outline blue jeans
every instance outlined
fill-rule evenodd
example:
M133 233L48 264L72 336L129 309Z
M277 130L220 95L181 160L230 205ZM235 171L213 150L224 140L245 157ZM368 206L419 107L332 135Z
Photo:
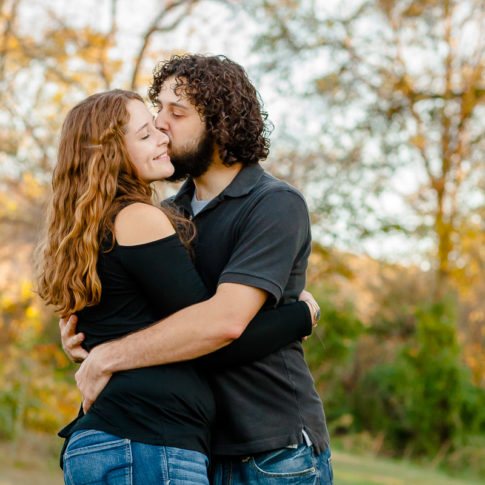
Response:
M202 453L195 451L165 446L152 445L136 442L96 430L79 430L72 435L64 454L64 479L66 485L102 485L149 485L154 484L187 485L192 484L209 485L207 470L208 466L208 458Z
M212 485L309 485L333 485L333 472L330 448L315 457L313 447L303 444L295 448L284 448L264 453L260 453L247 457L215 458L210 480Z

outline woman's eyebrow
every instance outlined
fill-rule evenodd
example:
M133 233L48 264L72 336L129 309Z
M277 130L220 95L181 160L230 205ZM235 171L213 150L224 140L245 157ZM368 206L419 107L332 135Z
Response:
M148 126L148 122L147 122L138 129L135 134L139 133L142 130L146 127Z

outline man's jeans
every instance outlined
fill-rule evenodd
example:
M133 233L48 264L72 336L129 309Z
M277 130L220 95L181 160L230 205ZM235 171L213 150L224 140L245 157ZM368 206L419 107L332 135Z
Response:
M171 447L145 444L125 439L103 432L95 430L81 430L74 433L70 439L64 455L64 477L66 485L99 485L103 484L112 485L149 485L154 484L187 485L191 484L204 485L209 485L207 473L208 459L204 454L194 451Z
M320 455L315 456L312 446L303 444L295 448L284 448L243 458L232 458L214 459L211 481L211 485L255 485L259 484L270 485L333 485L333 474L330 447Z

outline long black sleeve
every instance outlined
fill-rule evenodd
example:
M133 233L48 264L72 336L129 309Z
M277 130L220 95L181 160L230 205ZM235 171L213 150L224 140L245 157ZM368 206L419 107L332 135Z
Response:
M117 246L117 252L123 265L132 278L136 281L142 293L148 300L156 317L161 319L183 308L207 299L210 295L178 237L174 235L154 242L133 246ZM311 333L312 324L310 312L305 302L296 302L273 309L263 309L254 318L238 340L219 350L200 359L205 365L218 366L240 365L260 359L286 345Z
M239 339L235 340L229 345L198 359L202 364L211 368L224 367L239 365L243 365L262 358L274 352L296 340L311 334L312 330L312 320L310 310L305 302L296 302L280 306L275 309L265 309L260 311L249 324Z

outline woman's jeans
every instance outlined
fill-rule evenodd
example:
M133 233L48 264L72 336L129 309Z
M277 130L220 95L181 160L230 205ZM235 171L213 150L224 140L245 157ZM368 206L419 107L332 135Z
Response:
M171 447L146 444L124 439L98 430L79 430L72 435L64 454L64 477L66 485L104 484L109 485L145 485L158 484L182 485L197 484L209 485L207 472L208 464L208 458L202 453L195 451Z

